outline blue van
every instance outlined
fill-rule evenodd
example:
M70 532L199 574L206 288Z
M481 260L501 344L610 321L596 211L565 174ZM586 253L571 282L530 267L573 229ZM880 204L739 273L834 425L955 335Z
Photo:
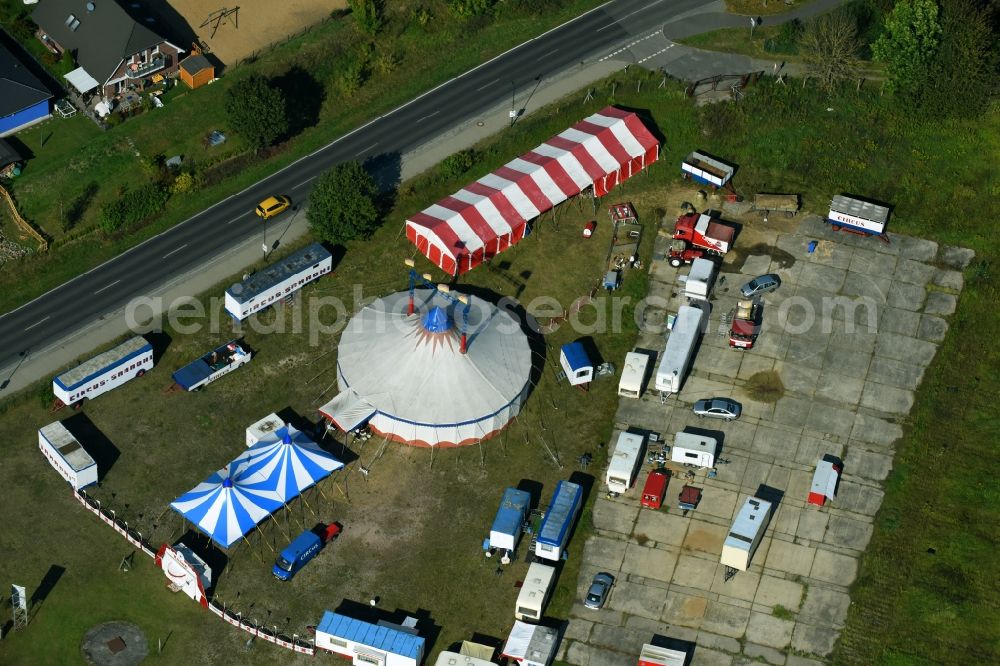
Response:
M296 572L321 551L323 544L321 537L311 531L307 530L294 539L280 554L275 562L272 572L275 577L284 581L290 580Z

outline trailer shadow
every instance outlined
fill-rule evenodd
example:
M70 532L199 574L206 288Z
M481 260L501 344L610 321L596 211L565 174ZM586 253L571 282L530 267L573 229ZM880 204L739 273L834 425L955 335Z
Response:
M685 655L684 666L688 666L692 663L694 654L698 643L670 637L660 634L654 634L649 643L656 647L683 652Z
M84 412L77 412L61 422L70 433L81 445L94 461L97 466L99 483L103 480L120 456L120 451L108 438L90 419Z
M713 439L717 441L716 459L721 457L724 446L726 434L724 431L688 425L684 427L682 432Z
M65 572L65 568L59 565L53 564L49 568L39 584L31 596L29 603L29 613L34 617L50 594Z
M785 493L781 490L765 484L760 484L754 494L755 497L762 499L771 503L771 518L776 513Z
M143 337L153 348L153 360L154 366L158 365L160 361L172 342L172 338L169 334L162 330L156 330L145 333Z
M530 501L529 510L533 511L539 507L543 486L541 482L529 479L521 479L515 489L527 492L530 496Z

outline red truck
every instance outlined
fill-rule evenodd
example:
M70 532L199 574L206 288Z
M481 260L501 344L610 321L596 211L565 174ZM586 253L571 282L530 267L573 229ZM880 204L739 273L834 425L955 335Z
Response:
M741 299L737 303L737 307L732 320L729 339L729 346L734 349L741 350L748 350L753 347L760 331L762 318L762 308L759 300Z
M668 260L672 266L677 267L706 255L722 256L727 252L732 244L735 232L733 228L715 221L711 216L705 214L691 213L677 218L672 236L674 240L670 248Z

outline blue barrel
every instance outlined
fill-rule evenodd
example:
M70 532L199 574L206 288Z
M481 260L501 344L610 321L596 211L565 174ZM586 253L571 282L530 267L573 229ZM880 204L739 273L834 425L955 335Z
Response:
M813 240L808 242L807 249L809 254L814 253L815 250L818 244L818 241Z

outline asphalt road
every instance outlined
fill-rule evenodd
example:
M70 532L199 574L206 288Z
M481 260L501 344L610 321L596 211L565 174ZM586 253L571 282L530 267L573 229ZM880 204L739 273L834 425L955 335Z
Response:
M524 44L444 84L339 139L260 182L13 311L0 316L0 367L17 362L20 351L46 348L101 317L125 306L132 299L150 293L161 285L265 229L252 211L259 201L270 194L285 193L298 203L307 200L313 178L338 163L380 156L398 156L437 137L462 122L511 98L512 90L522 102L541 79L548 78L576 64L599 55L637 35L644 34L689 11L710 4L707 0L615 0Z

